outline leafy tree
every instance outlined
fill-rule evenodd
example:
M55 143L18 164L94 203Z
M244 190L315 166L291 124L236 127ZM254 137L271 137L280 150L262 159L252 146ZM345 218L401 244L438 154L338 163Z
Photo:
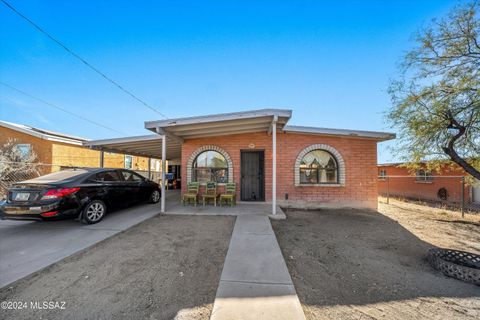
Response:
M429 26L418 33L415 38L416 46L404 57L399 78L390 84L389 91L393 106L387 113L387 119L391 125L399 130L399 142L395 148L404 159L414 165L426 160L433 167L449 159L457 164L474 177L480 180L480 4L477 1L455 7L448 16L440 20L433 20Z

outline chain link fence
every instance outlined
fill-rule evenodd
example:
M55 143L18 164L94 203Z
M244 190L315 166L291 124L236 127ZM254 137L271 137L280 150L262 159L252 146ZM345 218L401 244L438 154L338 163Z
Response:
M385 176L378 176L378 191L380 200L388 204L391 197L398 200L414 202L434 207L456 210L463 212L480 213L480 183L470 183L466 177L460 176Z
M0 201L6 199L8 189L14 184L23 181L35 178L50 173L62 170L74 168L87 168L88 167L79 167L58 165L51 164L37 163L13 162L4 162L0 161ZM132 170L146 178L158 183L160 183L162 175L160 171L136 170Z

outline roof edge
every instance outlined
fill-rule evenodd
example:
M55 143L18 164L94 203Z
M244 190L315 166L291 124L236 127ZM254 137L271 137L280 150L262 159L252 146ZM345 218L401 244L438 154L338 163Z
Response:
M84 142L89 140L82 138L68 135L38 128L33 127L9 122L0 120L0 126L19 132L45 140L65 143L70 144L79 145L81 146Z
M246 111L228 113L214 114L198 116L168 119L164 120L146 121L145 124L146 129L152 130L158 127L168 127L180 125L184 125L201 123L216 122L232 120L253 118L257 117L268 116L275 116L282 117L290 119L292 115L292 109L278 109L268 108L266 109L261 109Z
M142 141L161 140L161 136L156 134L149 134L151 135L132 136L116 138L106 139L94 140L84 141L82 145L90 147L91 146L102 145L110 143L126 143L131 142Z
M344 136L353 137L374 139L380 141L384 141L391 140L396 138L396 134L388 132L368 131L359 130L341 129L326 128L316 127L300 126L286 125L283 130L284 132L301 133L337 136Z

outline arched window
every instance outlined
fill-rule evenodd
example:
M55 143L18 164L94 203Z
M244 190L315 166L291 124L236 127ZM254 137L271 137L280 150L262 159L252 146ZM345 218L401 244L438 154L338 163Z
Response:
M305 154L301 160L299 168L300 180L300 184L326 184L339 183L338 165L337 161L333 155L327 151L319 149L313 150Z
M192 181L196 182L205 183L211 181L219 183L224 183L228 182L228 163L224 156L220 153L216 151L211 150L207 150L200 153L195 159L193 164Z

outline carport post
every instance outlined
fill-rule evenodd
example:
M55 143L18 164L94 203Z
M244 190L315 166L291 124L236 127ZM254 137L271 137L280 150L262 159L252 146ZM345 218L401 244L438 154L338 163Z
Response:
M148 161L148 179L152 179L151 172L151 159L149 156Z
M161 195L161 213L165 213L165 196L166 198L165 191L166 169L166 156L167 158L166 151L166 136L164 133L162 136L162 157L161 161L162 166Z
M276 115L273 117L272 126L272 214L275 215L276 213L276 180L277 174L276 170L277 152L276 134L277 128L277 121L278 117Z
M104 152L102 149L100 152L100 168L103 168L104 166Z

